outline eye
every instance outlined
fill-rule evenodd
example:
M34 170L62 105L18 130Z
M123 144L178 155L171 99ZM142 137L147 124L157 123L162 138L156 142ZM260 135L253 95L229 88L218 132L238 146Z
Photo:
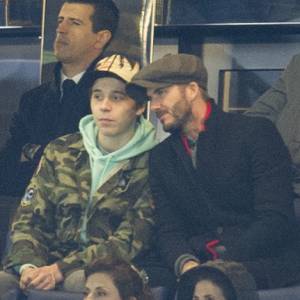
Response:
M112 96L112 100L116 102L122 101L122 100L126 99L126 95L122 93L114 93Z
M166 88L160 88L162 89L158 89L156 92L156 93L158 96L162 96L167 92Z
M63 22L63 18L58 18L57 21L57 25L61 24Z
M104 291L97 291L96 294L97 297L103 297L107 295L108 294Z
M92 95L92 99L98 101L104 100L103 99L103 95L100 93L93 93Z
M72 23L73 25L80 26L81 24L82 23L76 20L73 20Z

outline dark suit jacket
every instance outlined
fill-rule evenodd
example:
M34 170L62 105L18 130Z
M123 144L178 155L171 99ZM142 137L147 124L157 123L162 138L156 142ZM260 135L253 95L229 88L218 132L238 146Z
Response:
M69 109L62 113L61 107L60 76L60 63L57 64L54 75L53 80L45 83L25 93L21 98L18 111L14 115L10 127L10 136L0 153L0 194L18 196L22 195L38 163L44 148L50 141L60 136L78 131L78 124L80 119L84 116L90 113L89 90L89 82L88 73L94 69L98 57L90 66L77 85L74 95L74 105L70 105ZM40 147L34 156L27 159L21 159L25 152L29 153Z
M205 249L205 242L218 238L226 248L223 258L241 261L258 261L262 259L276 258L288 248L294 237L294 216L293 212L290 161L288 151L274 126L269 121L262 118L249 118L241 115L225 113L220 110L213 104L212 114L206 124L206 131L200 134L197 143L197 168L194 169L190 158L186 153L181 141L179 133L173 134L155 148L150 154L150 181L156 207L159 244L162 255L167 261L169 265L173 266L177 258L188 253L199 257L202 261L209 258Z

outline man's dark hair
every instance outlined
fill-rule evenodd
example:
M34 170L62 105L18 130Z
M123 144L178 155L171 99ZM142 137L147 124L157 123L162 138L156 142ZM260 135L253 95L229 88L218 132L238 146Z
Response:
M117 7L113 1L111 0L66 0L65 3L69 3L88 4L93 6L95 10L91 20L92 20L93 28L93 32L97 32L103 30L108 30L112 33L112 37L114 35L118 25L119 19L119 11Z
M136 269L132 266L126 262L122 260L109 257L105 259L99 259L95 261L90 265L85 268L85 277L87 278L91 275L95 273L103 273L107 274L111 278L119 293L122 300L130 300L130 298L134 297L138 300L150 300L152 299L150 291L148 287L144 283L142 278Z

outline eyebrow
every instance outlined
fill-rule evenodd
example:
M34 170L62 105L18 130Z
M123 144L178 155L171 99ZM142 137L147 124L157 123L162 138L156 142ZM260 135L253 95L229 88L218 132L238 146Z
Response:
M81 19L74 17L70 17L58 16L57 20L59 21L64 19L68 19L68 20L73 21L80 22L78 23L84 24L84 21Z
M207 300L215 300L215 297L211 295L207 294L209 295L204 295L204 299Z
M167 88L162 87L160 88L158 88L153 91L153 93L157 93L157 92L165 89Z
M95 288L95 291L103 291L107 293L108 292L110 291L102 286L99 286Z

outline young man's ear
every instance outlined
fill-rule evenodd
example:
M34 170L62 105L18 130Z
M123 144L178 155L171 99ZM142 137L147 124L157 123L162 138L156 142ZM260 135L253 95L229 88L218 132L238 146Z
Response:
M98 49L103 49L108 44L112 37L112 33L108 30L101 30L95 34L97 34L97 40L95 46Z
M146 108L146 104L137 104L137 108L136 113L137 116L141 116L144 112Z

